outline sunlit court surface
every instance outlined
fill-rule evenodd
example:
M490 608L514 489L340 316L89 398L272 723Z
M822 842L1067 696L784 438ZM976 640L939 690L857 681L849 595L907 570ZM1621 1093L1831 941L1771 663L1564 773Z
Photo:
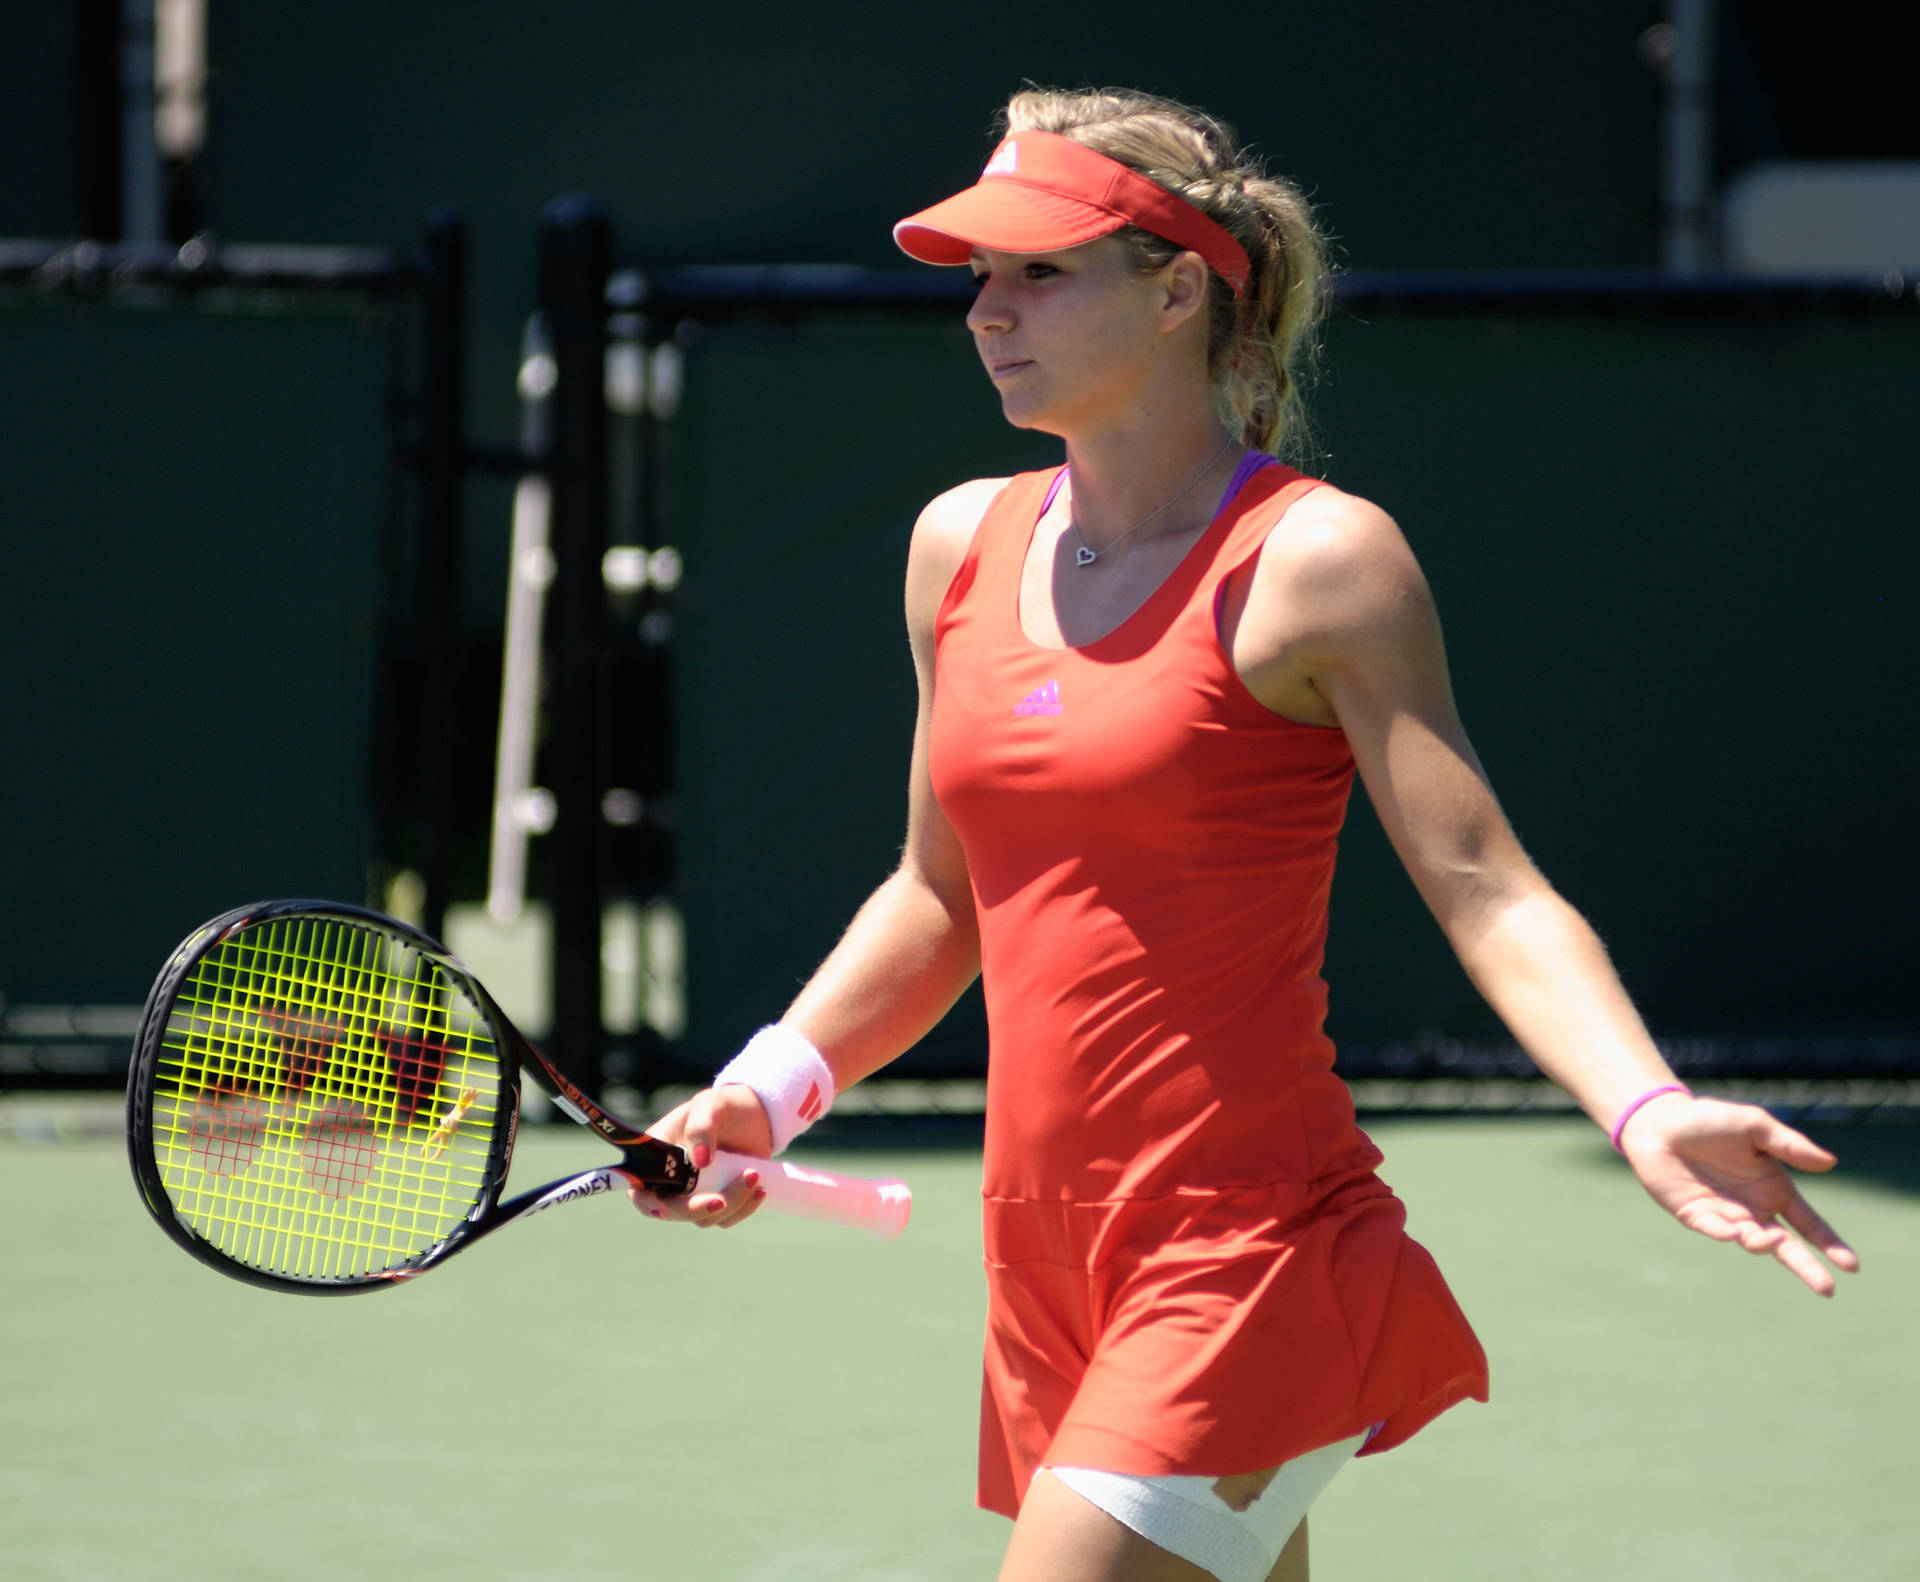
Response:
M145 1582L362 1576L567 1582L687 1573L725 1582L929 1582L992 1577L1008 1528L970 1505L980 1322L977 1145L963 1126L924 1145L843 1133L796 1153L829 1167L911 1181L915 1219L896 1243L770 1215L732 1232L693 1234L649 1223L616 1198L544 1217L411 1285L365 1295L304 1301L221 1280L160 1237L134 1197L120 1144L42 1120L54 1100L8 1099L0 1181L10 1203L0 1315L0 1529L8 1578ZM1699 1243L1659 1216L1589 1125L1567 1117L1376 1121L1388 1178L1413 1204L1411 1228L1444 1262L1493 1359L1493 1403L1456 1409L1405 1447L1342 1472L1311 1518L1316 1576L1335 1579L1909 1579L1920 1560L1907 1486L1920 1457L1920 1367L1910 1341L1920 1301L1920 1171L1908 1126L1834 1126L1818 1133L1843 1159L1817 1200L1863 1254L1863 1273L1822 1304L1754 1258ZM527 1131L514 1178L526 1185L579 1164L584 1140L567 1124Z

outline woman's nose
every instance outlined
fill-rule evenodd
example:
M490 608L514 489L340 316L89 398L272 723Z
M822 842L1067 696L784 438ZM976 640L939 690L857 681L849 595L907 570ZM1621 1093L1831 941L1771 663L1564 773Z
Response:
M980 287L966 317L968 328L976 334L1004 331L1010 327L1011 319L1007 296L990 275Z

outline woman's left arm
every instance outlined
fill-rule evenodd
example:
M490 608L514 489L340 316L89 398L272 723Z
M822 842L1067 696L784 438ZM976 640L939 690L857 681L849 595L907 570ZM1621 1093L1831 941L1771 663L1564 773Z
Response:
M1285 663L1272 672L1304 684L1346 732L1364 784L1392 843L1469 976L1527 1053L1618 1142L1647 1191L1687 1227L1776 1258L1818 1294L1831 1295L1835 1280L1813 1249L1842 1271L1858 1268L1857 1257L1806 1203L1786 1168L1827 1171L1836 1158L1757 1107L1668 1092L1633 1108L1637 1098L1677 1080L1648 1035L1593 928L1549 886L1514 836L1462 727L1452 698L1438 617L1423 574L1393 521L1368 503L1322 488L1297 503L1303 527L1263 555L1247 604L1312 612L1291 627Z

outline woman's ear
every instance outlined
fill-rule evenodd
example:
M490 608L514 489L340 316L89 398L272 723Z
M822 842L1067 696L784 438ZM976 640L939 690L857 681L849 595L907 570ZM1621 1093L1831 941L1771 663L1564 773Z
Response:
M1209 268L1197 252L1186 251L1177 255L1165 266L1163 277L1165 294L1162 307L1162 333L1171 333L1197 316L1204 322L1209 284Z

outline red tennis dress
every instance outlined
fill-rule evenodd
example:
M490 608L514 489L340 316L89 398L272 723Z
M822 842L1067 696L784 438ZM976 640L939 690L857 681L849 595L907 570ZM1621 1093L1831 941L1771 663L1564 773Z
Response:
M1022 566L1056 472L1021 475L989 507L939 609L931 740L932 784L965 849L978 916L990 1041L983 1219L988 1306L978 1503L1012 1516L1040 1465L1080 1465L1133 1474L1223 1475L1260 1469L1372 1429L1369 1452L1393 1447L1457 1400L1486 1397L1486 1358L1429 1254L1405 1234L1403 1205L1374 1174L1382 1156L1359 1129L1324 1030L1323 951L1336 842L1354 770L1344 733L1285 721L1248 694L1217 637L1220 587L1315 480L1271 464L1244 481L1169 578L1113 633L1079 649L1040 648L1024 636L1017 609Z

